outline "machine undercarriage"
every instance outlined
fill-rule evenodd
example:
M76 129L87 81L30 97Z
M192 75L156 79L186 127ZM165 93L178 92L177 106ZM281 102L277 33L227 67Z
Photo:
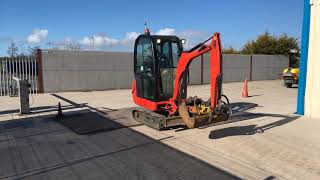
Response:
M210 107L210 99L207 101L202 100L201 98L196 97L191 97L187 98L185 102L181 103L179 107L179 114L174 116L168 116L168 114L164 112L155 112L144 108L140 108L132 111L132 116L135 120L155 129L160 130L170 129L171 128L181 126L186 126L189 128L196 128L202 126L210 125L216 123L228 120L229 117L232 112L231 108L229 106L229 102L228 98L223 94L224 100L221 100L221 105L220 110L213 112Z

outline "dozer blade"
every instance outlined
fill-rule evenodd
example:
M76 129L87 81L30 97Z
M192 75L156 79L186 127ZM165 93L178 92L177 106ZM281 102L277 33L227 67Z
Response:
M159 114L145 109L141 110L133 110L132 112L132 116L135 120L148 126L155 129L160 130L164 128L165 126L165 116Z
M163 115L157 113L146 109L141 109L137 110L133 110L132 112L132 115L135 120L148 126L154 129L161 130L168 129L166 128L177 126L185 125L185 124L180 116L167 117Z

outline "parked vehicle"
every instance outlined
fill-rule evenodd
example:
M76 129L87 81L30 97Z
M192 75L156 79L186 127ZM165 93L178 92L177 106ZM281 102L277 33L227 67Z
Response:
M283 74L284 86L288 88L291 88L293 84L298 84L299 76L299 68L295 68L289 67L290 68L286 68L283 70Z

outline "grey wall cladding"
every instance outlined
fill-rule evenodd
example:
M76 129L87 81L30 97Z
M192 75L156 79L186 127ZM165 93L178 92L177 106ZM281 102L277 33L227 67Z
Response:
M189 79L190 77L189 83L193 85L197 85L201 84L201 57L198 57L192 61L189 67Z
M226 54L228 55L223 55L223 82L234 82L243 81L246 77L249 78L250 76L250 64L251 56L245 55L232 55ZM209 54L205 54L203 60L204 58L203 73L203 80L204 84L210 83L210 56Z
M284 56L276 55L253 55L252 66L252 80L269 80L282 78L281 77L283 69L289 65L289 61L288 57Z
M133 78L133 66L132 53L112 52L87 52L51 50L43 50L42 56L43 66L43 72L44 92L74 91L81 91L100 90L126 88L131 87L131 81Z
M44 92L82 91L104 90L113 89L131 88L131 84L133 77L133 53L123 52L103 52L81 51L44 50L43 49L42 57ZM282 56L254 55L252 57L252 71L250 71L251 63L251 55L223 55L223 68L224 82L233 82L242 81L246 78L250 79L250 74L252 74L252 80L270 80L279 78L283 69L288 66L288 57ZM208 84L210 81L209 54L205 54L203 57L203 70L201 70L201 57L196 58L190 65L190 84ZM201 77L203 74L203 82L201 82Z

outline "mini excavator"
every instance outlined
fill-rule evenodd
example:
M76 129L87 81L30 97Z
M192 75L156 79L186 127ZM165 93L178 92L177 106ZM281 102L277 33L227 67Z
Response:
M174 126L187 126L187 128L193 128L227 120L232 112L229 106L229 101L227 97L222 94L222 63L221 42L219 33L215 33L210 38L187 51L183 50L184 39L180 39L175 36L150 35L149 29L145 26L145 33L137 37L134 48L134 79L132 82L132 96L134 103L142 107L132 111L132 115L135 120L153 128L160 130L167 129ZM196 96L187 98L187 86L189 79L189 64L198 57L210 51L210 82L211 98L206 101Z

